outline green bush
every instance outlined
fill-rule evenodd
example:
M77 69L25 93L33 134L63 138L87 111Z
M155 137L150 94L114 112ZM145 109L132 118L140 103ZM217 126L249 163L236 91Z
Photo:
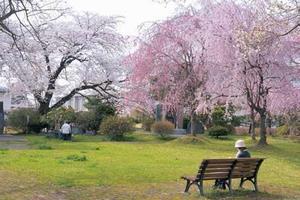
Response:
M228 134L234 133L235 134L236 133L235 128L234 126L230 124L227 124L223 126L228 130L229 133Z
M240 126L241 122L241 121L245 120L245 117L243 116L236 116L234 115L235 111L235 107L230 103L226 110L226 107L222 105L218 105L215 107L214 108L211 115L212 121L212 125L215 126L215 125L220 126L225 126L230 125L233 126L228 128L232 131L233 129L232 127Z
M99 126L99 121L96 119L95 112L89 111L82 111L77 113L76 112L76 117L75 121L76 125L84 131L89 130L97 130Z
M225 109L227 109L223 106L216 106L213 110L211 117L212 117L212 124L215 126L223 126L227 124L227 120L225 115L226 113Z
M98 131L103 120L104 119L109 116L114 116L116 112L116 109L113 104L105 102L102 101L102 100L95 97L93 98L89 98L87 104L86 102L85 106L91 114L89 117L93 122L89 124L85 124L89 126L90 126L91 130L93 130ZM93 118L94 116L94 120Z
M207 130L209 136L219 138L221 136L225 136L229 135L229 131L226 127L220 126L213 126Z
M278 135L285 136L289 135L289 129L288 125L283 125L276 128L276 134Z
M154 123L156 121L152 118L148 117L144 117L142 120L142 128L146 131L151 131L151 127Z
M155 122L152 126L151 128L152 132L153 132L160 135L161 137L165 137L173 132L174 128L175 128L174 124L168 121L158 121L160 122Z
M103 120L100 126L100 133L107 135L112 140L121 140L123 139L125 134L129 132L133 131L133 127L132 120L127 119L129 118L114 116L109 116Z
M42 116L42 121L45 123L49 124L50 127L56 130L59 130L64 121L74 122L76 117L76 114L73 108L71 107L61 107L56 109L55 109L46 114L47 115Z
M14 128L21 129L21 130L23 133L32 132L39 133L41 129L45 127L46 125L45 123L41 123L40 119L41 117L39 113L35 109L29 108L21 108L11 111L8 115L8 125Z

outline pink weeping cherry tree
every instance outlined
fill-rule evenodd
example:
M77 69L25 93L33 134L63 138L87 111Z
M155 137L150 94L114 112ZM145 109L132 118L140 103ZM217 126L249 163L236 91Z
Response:
M201 33L204 28L201 19L188 12L183 14L162 22L153 24L144 33L143 37L139 39L140 43L138 49L131 55L127 58L127 64L131 67L132 73L129 79L132 86L137 86L132 88L131 92L135 93L142 90L144 93L143 97L146 99L151 99L159 102L169 111L176 113L178 119L182 118L179 116L185 110L191 118L191 132L194 133L194 126L196 111L199 104L199 100L198 96L205 91L205 86L207 78L206 59L205 39Z
M229 59L222 59L218 60L219 67L224 69L229 73L225 79L220 73L216 76L214 84L222 86L220 91L224 93L228 96L235 97L235 101L240 99L246 99L246 104L251 112L252 118L255 111L260 117L260 138L258 144L263 145L267 144L266 133L266 121L267 113L272 112L276 104L285 99L275 99L285 90L291 91L298 90L291 83L299 78L299 66L292 63L292 58L300 52L297 48L297 38L291 34L283 39L276 34L282 27L275 26L273 22L266 13L264 7L253 7L241 4L229 2L215 5L216 14L211 16L212 20L211 25L213 29L221 27L224 31L217 36L219 38L218 42L224 47L219 49L228 49L225 53ZM284 97L288 98L292 94L288 94ZM222 69L216 70L222 73ZM222 12L223 18L219 17ZM229 27L229 31L225 31Z

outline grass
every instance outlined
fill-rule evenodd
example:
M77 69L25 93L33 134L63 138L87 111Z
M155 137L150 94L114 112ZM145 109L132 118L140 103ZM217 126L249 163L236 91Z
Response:
M135 133L126 137L124 142L112 142L101 136L75 136L73 143L54 139L50 139L40 136L27 136L31 148L27 150L0 150L0 194L6 199L100 199L225 199L300 199L300 155L300 143L289 139L269 138L270 145L265 148L257 148L248 137L242 136L238 138L244 138L249 146L250 151L253 157L262 157L267 158L262 165L259 175L259 181L260 193L256 194L250 191L252 185L246 185L247 190L241 190L235 191L233 197L227 192L211 190L212 182L206 182L205 187L206 197L201 198L194 188L189 195L181 194L185 183L178 178L184 174L191 175L196 173L199 164L203 158L221 158L234 157L235 153L233 146L236 136L232 136L225 140L219 140L206 137L189 137L174 139L162 140L150 134ZM235 180L233 188L238 188Z

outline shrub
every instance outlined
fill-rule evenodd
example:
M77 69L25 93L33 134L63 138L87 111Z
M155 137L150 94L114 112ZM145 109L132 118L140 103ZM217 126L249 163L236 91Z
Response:
M223 126L228 130L228 134L235 133L236 133L235 128L234 126L230 124L227 124Z
M246 120L245 119L245 116L232 116L231 123L234 127L240 126L242 121Z
M232 127L239 126L241 125L241 121L245 120L245 117L243 116L236 116L234 115L235 111L235 107L230 103L226 109L226 107L221 105L217 105L213 110L211 115L212 121L213 126L217 125L218 126L222 126L231 125Z
M67 107L61 107L51 111L42 117L42 121L45 123L49 124L50 127L56 129L54 130L59 130L61 125L64 121L68 121L72 122L75 121L76 114L73 108L71 107L65 108Z
M221 126L214 126L212 127L207 130L208 132L208 134L209 136L219 138L221 136L227 136L229 134L229 130L225 127Z
M111 140L122 140L124 137L125 133L131 132L133 129L133 127L132 120L130 120L124 117L111 116L106 118L102 121L102 122L100 126L100 133L107 135L108 135Z
M223 106L216 106L213 110L211 117L212 117L212 124L216 126L223 126L227 124L226 113L225 109L227 109Z
M23 133L29 132L33 132L37 133L41 131L40 130L46 126L46 125L40 122L40 114L35 110L31 108L22 108L15 110L11 111L8 115L8 125L14 128L21 129Z
M283 125L276 128L276 134L278 135L285 136L289 135L289 129L288 125Z
M87 130L97 130L99 126L99 122L97 119L96 121L95 112L89 111L82 111L77 113L76 112L76 117L75 122L79 128L80 128L85 132Z
M90 113L94 113L89 118L94 117L93 121L91 128L93 130L98 131L98 130L100 127L100 125L105 118L109 116L114 116L116 112L116 109L114 105L110 103L104 102L102 100L95 97L93 98L89 98L87 104L86 102L85 106L88 110Z
M154 133L158 134L162 137L166 137L168 135L172 133L175 127L171 122L167 121L158 121L160 122L155 122L152 126L151 128Z
M151 131L151 127L154 123L156 121L152 118L148 117L144 117L142 120L142 128L146 131Z

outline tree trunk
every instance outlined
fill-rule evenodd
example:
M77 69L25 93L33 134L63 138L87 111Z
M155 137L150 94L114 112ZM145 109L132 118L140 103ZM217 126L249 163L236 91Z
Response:
M250 133L252 140L256 140L255 127L256 126L255 121L255 116L254 111L251 111L251 116L249 117L251 117L250 132Z
M260 138L258 144L259 145L267 145L266 128L266 113L265 111L261 111L260 113L259 111L260 117Z
M190 120L191 124L191 135L196 136L195 128L196 122L196 116L194 111L192 111L191 115L190 119L191 118Z
M268 113L268 116L266 120L267 124L267 132L271 137L272 135L272 119L270 115Z
M163 106L162 109L162 113L161 120L164 121L165 121L167 116L167 112L165 108Z
M182 129L183 127L183 112L184 111L180 110L178 112L177 110L176 117L176 128L178 129Z
M38 112L42 115L43 115L47 114L50 110L49 105L49 103L38 103L40 104L38 108Z

